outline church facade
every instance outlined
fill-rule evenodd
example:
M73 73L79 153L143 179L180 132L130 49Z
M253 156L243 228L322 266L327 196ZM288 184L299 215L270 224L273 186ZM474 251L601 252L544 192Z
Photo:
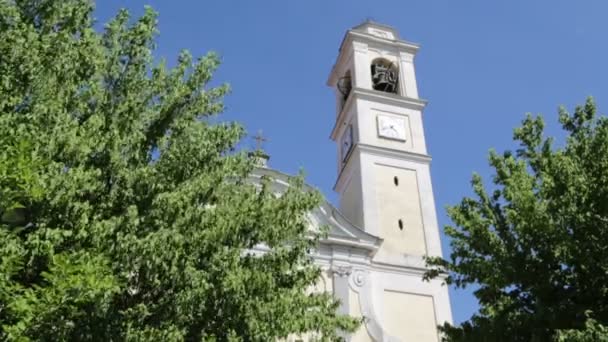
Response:
M427 152L423 127L423 112L426 102L418 97L414 60L418 46L400 39L397 31L390 27L368 21L347 31L326 84L336 92L336 115L331 137L337 144L336 181L334 190L339 193L339 209L327 202L310 215L311 229L323 225L330 226L330 234L321 242L315 258L323 270L323 277L315 290L330 292L340 300L342 313L364 318L364 322L356 333L344 337L348 341L394 341L437 342L440 338L436 326L451 321L451 311L447 288L439 278L426 282L421 279L426 270L424 256L441 256L441 247L430 174L430 157ZM260 168L255 176L267 175L273 178L277 193L283 191L288 184L286 175L268 168Z

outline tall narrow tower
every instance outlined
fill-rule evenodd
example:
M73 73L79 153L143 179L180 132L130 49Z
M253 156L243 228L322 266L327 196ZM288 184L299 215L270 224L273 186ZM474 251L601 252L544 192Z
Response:
M426 101L419 99L415 73L414 58L419 46L400 39L395 29L368 21L348 31L343 39L337 59L329 77L328 85L336 90L337 116L331 136L338 146L336 191L340 194L340 210L347 219L367 232L383 239L382 245L372 260L368 275L373 284L367 293L359 293L359 306L364 312L366 306L377 322L366 326L367 331L358 333L352 340L439 341L436 325L451 321L451 314L447 288L438 280L423 282L420 277L425 272L424 255L441 256L441 248L430 175L430 157L427 152L422 119Z

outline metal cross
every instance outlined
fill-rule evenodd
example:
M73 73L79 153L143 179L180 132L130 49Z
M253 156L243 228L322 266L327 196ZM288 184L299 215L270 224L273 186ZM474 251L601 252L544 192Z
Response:
M256 142L256 150L260 150L262 149L262 145L263 143L268 141L268 139L263 136L262 131L263 130L259 130L255 136L253 138Z

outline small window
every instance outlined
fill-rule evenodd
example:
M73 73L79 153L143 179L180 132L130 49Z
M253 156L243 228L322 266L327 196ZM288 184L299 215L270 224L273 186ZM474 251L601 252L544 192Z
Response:
M404 226L403 228L403 220L401 219L398 220L398 225L400 230L403 230Z
M396 186L400 185L399 184L399 180L397 176L395 176L393 180L394 180L395 187Z

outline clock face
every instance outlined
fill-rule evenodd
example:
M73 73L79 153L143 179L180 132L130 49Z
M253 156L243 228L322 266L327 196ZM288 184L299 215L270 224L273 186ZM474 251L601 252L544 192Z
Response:
M353 132L352 125L349 125L342 136L341 141L341 151L342 161L345 161L352 147L353 143Z
M384 138L402 141L406 141L405 126L405 118L393 117L395 116L378 115L377 119L378 127L378 135Z

